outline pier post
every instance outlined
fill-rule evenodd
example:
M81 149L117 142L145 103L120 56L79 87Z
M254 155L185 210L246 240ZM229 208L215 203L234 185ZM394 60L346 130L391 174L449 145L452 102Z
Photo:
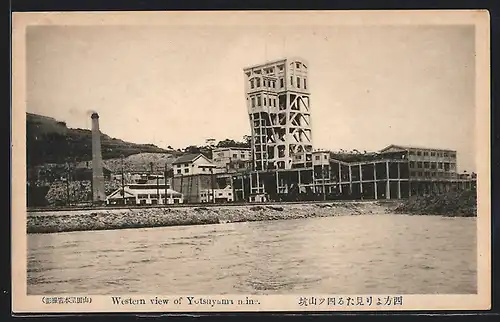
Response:
M398 165L398 199L401 199L401 172L400 168L402 164L402 163L399 162Z
M386 199L390 199L391 198L390 189L390 178L389 165L389 161L386 161L386 173L387 177L386 190Z

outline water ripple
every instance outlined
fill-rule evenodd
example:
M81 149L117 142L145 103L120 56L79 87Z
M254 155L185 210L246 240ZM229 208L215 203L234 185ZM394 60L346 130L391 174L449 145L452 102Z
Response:
M233 223L230 228L220 225L137 229L28 235L28 294L50 294L91 292L95 294L130 293L164 293L231 294L240 293L271 294L294 293L380 293L424 294L445 293L477 293L476 251L476 221L470 218L445 218L434 216L398 216L389 215L344 216L263 222Z

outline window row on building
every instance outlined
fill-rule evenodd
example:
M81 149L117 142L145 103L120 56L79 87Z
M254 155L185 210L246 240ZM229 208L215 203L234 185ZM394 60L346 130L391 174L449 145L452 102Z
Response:
M455 163L443 162L436 162L416 161L410 161L409 163L410 169L416 169L414 168L421 169L435 169L447 171L453 171L457 168Z
M251 89L260 88L262 83L262 86L262 87L267 88L277 88L277 85L276 80L270 79L265 79L267 78L262 79L262 82L260 77L256 77L251 79L250 80L250 87ZM284 87L283 80L284 79L280 79L280 87L282 88Z
M446 178L452 178L457 176L457 174L453 172L434 172L416 171L411 171L410 174L411 177L427 177Z
M454 158L456 157L456 153L455 152L435 151L418 151L410 150L409 153L409 155L423 156L440 157L450 157Z
M185 173L185 174L190 173L190 169L188 168L184 168L182 172L182 169L177 169L176 174L180 174ZM210 172L210 169L205 167L199 167L199 168L203 173L206 172Z
M276 73L283 73L284 71L284 64L280 64L275 67L276 66L265 67L262 69L254 69L253 72L252 70L253 74L262 75L260 74L269 75L273 75Z
M250 88L253 89L261 88L266 88L281 89L285 87L284 81L283 77L279 79L279 88L276 80L269 79L265 79L265 77L261 82L261 78L257 77L250 79Z
M256 107L265 106L273 107L277 107L278 105L277 97L271 96L273 97L269 97L261 95L254 95L256 96L251 96L251 104L252 108Z
M315 155L315 160L317 161L321 160L321 155ZM325 160L328 160L329 159L328 155L324 154L323 156Z
M261 88L266 88L281 89L285 87L284 80L283 78L279 78L279 88L277 85L276 80L267 79L263 78L261 82L261 77L257 77L250 79L250 88L253 89ZM294 77L295 76L290 76L290 85L300 89L300 88L307 89L307 81L306 77L302 78L298 76Z
M297 76L296 79L295 77L296 81L294 85L294 76L290 76L290 85L293 86L294 86L299 89L302 88L307 89L307 79L305 78L301 78Z

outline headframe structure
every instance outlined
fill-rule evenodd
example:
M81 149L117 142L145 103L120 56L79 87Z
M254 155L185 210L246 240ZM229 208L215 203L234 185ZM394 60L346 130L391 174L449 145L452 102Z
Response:
M252 151L254 155L254 170L292 169L312 166L312 138L311 127L310 94L308 90L308 65L304 59L292 58L279 60L250 67L244 69L247 107L251 126L252 142Z
M312 156L313 149L311 125L311 114L308 72L308 62L301 58L293 57L268 62L244 68L246 102L252 135L251 147L253 159L252 170L257 173L268 172L305 169L312 169L313 165ZM259 183L257 178L257 183L251 183L251 193L264 193L264 185Z

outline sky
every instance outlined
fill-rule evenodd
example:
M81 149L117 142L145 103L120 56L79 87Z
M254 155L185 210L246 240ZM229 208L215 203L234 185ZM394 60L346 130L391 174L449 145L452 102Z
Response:
M391 144L452 149L458 151L458 171L475 171L475 104L474 27L465 25L419 26L339 26L291 25L219 26L43 26L29 27L26 38L27 52L27 111L55 118L74 128L91 128L90 113L99 112L101 131L113 137L136 143L151 143L161 147L182 148L191 145L204 145L207 138L240 140L251 132L245 101L243 68L267 61L288 57L300 57L308 61L308 83L311 94L312 132L314 149L377 151Z

